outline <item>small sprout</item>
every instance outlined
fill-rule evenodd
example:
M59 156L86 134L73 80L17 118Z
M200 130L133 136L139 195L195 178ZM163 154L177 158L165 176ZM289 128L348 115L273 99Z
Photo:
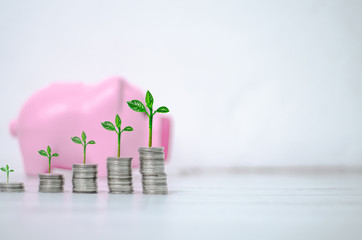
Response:
M9 166L10 165L6 165L6 169L5 167L1 167L1 171L8 173L7 174L7 183L9 183L9 174L10 172L14 172L14 171L12 168L10 171Z
M49 168L48 172L51 173L51 158L53 157L57 157L60 155L57 153L51 154L51 149L49 145L47 147L47 151L43 150L39 150L38 153L42 156L44 156L48 158L49 162Z
M87 141L86 143L87 137L84 131L82 133L82 141L79 137L75 137L77 136L71 138L71 139L74 143L83 145L84 153L84 157L83 164L87 163L86 162L86 146L89 144L95 144L95 141L94 140L90 140L87 144Z
M142 112L146 113L149 118L149 147L152 147L152 134L153 116L157 113L168 113L169 109L168 108L164 106L160 107L155 111L153 111L153 106L154 100L152 94L148 91L147 91L145 99L146 105L149 110L149 112L147 112L146 108L142 102L138 100L132 100L127 102L128 106L133 110L137 112Z
M133 131L133 128L130 126L128 126L121 130L121 119L118 114L117 114L115 118L115 126L112 122L106 121L101 123L103 127L107 130L111 131L115 131L117 133L118 137L118 149L117 156L120 157L120 153L121 137L121 133L124 131Z

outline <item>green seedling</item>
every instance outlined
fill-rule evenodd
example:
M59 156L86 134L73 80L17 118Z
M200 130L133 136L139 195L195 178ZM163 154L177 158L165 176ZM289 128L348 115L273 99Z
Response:
M159 107L156 111L153 111L153 106L154 100L152 94L148 91L147 91L145 99L146 105L149 110L149 112L147 112L146 108L142 102L138 100L132 100L127 102L128 106L133 110L137 112L142 112L146 113L149 118L149 147L152 147L152 134L153 116L157 113L168 113L169 111L168 107L163 106Z
M1 168L2 171L7 173L7 183L9 183L9 176L10 172L14 172L14 171L12 168L10 171L9 166L10 165L6 165L6 168L4 167Z
M51 173L51 158L53 157L57 157L60 155L57 153L51 154L51 149L49 145L47 147L47 151L43 150L39 150L38 153L42 156L44 156L48 158L49 162L49 168L48 172Z
M95 141L94 140L90 140L87 144L86 139L87 137L84 131L82 133L82 141L79 137L75 137L77 136L71 138L71 139L74 143L83 145L84 155L84 157L83 164L87 163L86 162L86 146L89 144L95 144Z
M121 133L125 131L133 131L133 128L130 126L128 126L124 128L121 130L121 119L118 114L117 114L115 118L115 125L111 122L110 121L106 121L101 123L103 127L107 130L111 131L115 131L117 133L118 137L118 149L117 153L118 159L120 156L121 136Z

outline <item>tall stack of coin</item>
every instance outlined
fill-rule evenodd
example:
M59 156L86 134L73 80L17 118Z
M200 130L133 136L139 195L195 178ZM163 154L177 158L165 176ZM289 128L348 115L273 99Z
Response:
M73 186L73 192L76 193L97 193L97 164L73 164L73 176L72 180Z
M39 192L48 193L50 193L63 192L64 180L64 178L62 174L39 174L40 181L39 188Z
M168 194L167 183L167 176L165 172L165 167L163 147L153 147L151 148L143 147L139 148L140 160L140 172L142 176L143 194Z
M110 157L108 158L107 159L107 172L109 191L111 193L133 193L132 176L132 171L131 164L132 158L120 158Z
M17 183L11 182L13 183L0 183L0 192L24 192L24 184L22 183Z

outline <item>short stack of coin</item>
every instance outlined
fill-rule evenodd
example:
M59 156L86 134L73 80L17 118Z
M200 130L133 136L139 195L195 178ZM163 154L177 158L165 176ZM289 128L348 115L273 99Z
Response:
M48 193L52 193L63 192L64 180L64 178L62 174L39 174L40 181L39 188L39 192Z
M151 148L143 147L139 148L140 160L140 173L142 174L142 178L143 194L168 194L167 183L167 176L165 172L165 167L163 147L153 147Z
M24 192L24 184L22 183L0 183L0 192Z
M108 158L107 159L107 174L109 190L110 193L126 193L130 194L133 193L132 176L132 170L131 166L132 158L120 158L110 157Z
M72 180L73 186L73 192L76 193L97 193L97 164L73 164L73 176Z

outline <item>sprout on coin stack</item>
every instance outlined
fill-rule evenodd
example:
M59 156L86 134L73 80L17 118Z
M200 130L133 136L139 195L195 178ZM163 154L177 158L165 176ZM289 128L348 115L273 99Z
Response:
M143 193L146 194L167 194L167 176L165 172L164 156L163 147L152 147L152 138L153 118L156 113L168 113L169 109L164 106L157 108L157 110L153 111L153 107L154 99L151 93L147 91L145 98L146 105L148 109L147 112L145 105L141 101L137 100L132 100L127 102L128 106L133 110L137 112L145 113L148 117L149 121L149 136L148 147L143 147L139 148L140 160L140 171L142 175Z
M87 144L87 141L86 143L87 137L84 131L83 130L81 137L82 137L82 141L79 137L76 136L71 138L72 141L77 144L81 144L83 147L83 156L84 154L83 160L83 164L86 164L86 149L87 145L91 144L95 144L95 141L94 140L90 140Z
M43 150L39 150L38 153L42 156L44 156L48 158L49 164L48 172L50 175L51 171L51 158L54 157L58 157L59 155L58 153L54 153L54 154L51 153L51 149L49 145L47 147L47 151Z
M12 168L11 170L9 166L7 163L6 167L1 167L0 170L7 173L7 182L5 183L0 183L0 192L22 192L24 191L24 187L23 183L21 183L9 182L9 176L11 172L15 172L14 171Z
M42 156L47 157L49 165L48 169L48 173L39 174L40 181L39 188L39 192L53 193L58 192L63 192L64 180L64 178L62 174L52 174L51 171L51 161L52 157L57 157L60 155L57 153L52 153L51 147L48 144L46 152L45 150L39 150L38 153Z
M2 171L7 173L7 183L9 183L9 178L10 172L14 172L14 170L9 168L9 165L6 165L6 168L4 167L1 168Z
M72 180L73 184L73 192L78 193L97 193L97 164L86 164L86 149L87 145L92 144L90 145L96 144L94 140L87 141L87 136L83 130L81 137L82 139L76 136L71 138L74 143L79 144L83 146L83 164L73 164L73 176Z
M120 158L121 142L121 134L125 131L130 132L134 130L131 126L127 126L122 129L121 126L122 122L120 116L117 114L115 118L115 125L109 121L102 122L101 124L105 129L109 131L113 131L117 133L118 144L117 157L107 157L107 174L109 190L110 193L133 193L132 176L132 172L131 165L132 157L126 157Z

